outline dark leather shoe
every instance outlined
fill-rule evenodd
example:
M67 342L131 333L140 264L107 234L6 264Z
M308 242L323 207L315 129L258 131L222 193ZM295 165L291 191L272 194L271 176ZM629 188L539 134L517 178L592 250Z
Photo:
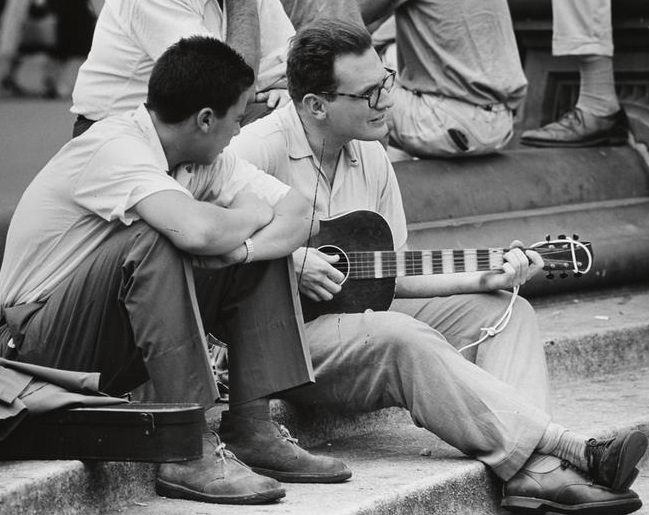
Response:
M578 108L574 108L563 116L557 121L535 130L530 130L523 132L520 142L525 145L539 147L582 147L602 145L621 145L627 143L628 127L628 121L623 110L608 116L597 116L584 111Z
M523 513L539 513L552 512L568 514L617 515L630 513L640 508L642 504L636 493L630 490L623 492L616 492L606 487L596 484L586 475L554 456L534 454L523 467L504 487L504 495L501 506L508 510Z
M219 432L224 442L248 465L256 472L284 482L305 483L330 483L341 482L351 477L351 470L340 460L330 457L314 455L301 448L284 427L274 422L234 416L227 412L223 412Z
M256 504L272 502L285 496L285 491L277 481L257 474L239 460L230 452L226 450L216 434L212 433L205 436L203 442L203 455L202 459L179 463L167 463L160 466L156 480L156 490L158 494L166 497L196 500L205 502L227 504Z
M611 488L615 490L625 490L629 488L638 474L637 464L643 456L647 448L648 440L645 434L637 430L633 430L613 438L603 440L589 439L586 443L586 457L589 469L589 473L597 483Z

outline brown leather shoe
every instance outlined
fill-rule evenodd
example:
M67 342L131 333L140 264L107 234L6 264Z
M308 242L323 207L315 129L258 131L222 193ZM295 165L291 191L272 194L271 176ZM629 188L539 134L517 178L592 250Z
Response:
M648 440L645 434L637 430L633 430L613 438L603 440L589 439L586 443L586 449L585 453L589 468L589 473L597 483L611 488L615 490L625 490L629 488L638 474L637 464L643 456L647 448Z
M256 504L272 502L285 496L285 491L277 481L257 474L239 460L230 452L226 450L216 434L210 433L203 437L203 458L181 463L167 463L160 466L156 480L156 491L161 496L224 504Z
M256 472L283 482L306 483L332 483L341 482L351 477L351 470L340 460L330 457L314 455L301 448L284 427L274 422L234 416L227 411L222 413L222 417L219 432L224 442L248 465Z
M539 147L584 147L602 145L621 145L627 143L628 127L628 121L623 110L608 116L596 116L578 108L574 108L563 116L557 121L535 130L524 131L520 140L523 145Z
M630 490L623 492L616 492L606 487L595 484L588 476L572 467L565 461L553 456L534 454L523 467L504 487L504 495L501 506L511 511L522 513L539 513L552 512L568 514L609 515L618 515L630 513L639 509L643 505L636 493Z

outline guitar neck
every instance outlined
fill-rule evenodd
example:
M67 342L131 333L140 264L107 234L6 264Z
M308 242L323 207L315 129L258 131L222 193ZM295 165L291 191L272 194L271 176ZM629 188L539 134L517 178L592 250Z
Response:
M347 253L349 261L349 279L368 279L423 275L443 274L501 269L504 262L503 257L505 250L501 248L491 248L489 249L469 249L457 250L453 249L433 250L407 251L398 252L394 251L352 251Z

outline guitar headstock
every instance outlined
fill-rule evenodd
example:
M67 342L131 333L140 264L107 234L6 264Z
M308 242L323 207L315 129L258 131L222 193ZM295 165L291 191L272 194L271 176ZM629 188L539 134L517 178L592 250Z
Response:
M539 253L544 261L544 265L543 269L547 272L546 278L553 279L556 272L561 279L567 277L568 273L572 273L574 277L579 277L589 271L592 265L593 258L591 242L581 242L578 235L574 234L571 238L564 235L560 235L554 240L548 234L544 242L536 243L530 247Z

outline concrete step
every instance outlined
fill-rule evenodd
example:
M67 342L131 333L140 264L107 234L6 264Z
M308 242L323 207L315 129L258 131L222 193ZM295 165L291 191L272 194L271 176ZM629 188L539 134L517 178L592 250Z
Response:
M401 161L394 164L403 198L409 201L404 205L408 222L413 224L431 221L446 221L462 217L514 212L540 208L645 196L649 195L648 167L641 155L631 146L572 149L548 149L528 148L512 150L503 153L470 159L434 159Z
M632 285L640 281L649 281L649 196L529 209L504 213L487 214L409 224L409 246L414 249L507 247L513 239L519 239L528 245L543 240L547 233L554 237L561 234L569 235L578 234L581 240L593 242L594 260L592 270L578 280L574 279L546 281L543 274L539 274L526 284L523 291L526 296L546 295L566 291L606 288L626 284Z
M355 471L353 481L342 485L287 485L287 499L276 505L253 508L215 506L156 498L153 488L154 466L149 464L117 463L84 464L78 461L7 462L0 464L0 513L94 513L121 509L129 513L421 513L497 513L498 484L480 462L465 458L425 430L415 428L405 410L390 409L368 414L344 416L334 413L307 413L278 404L273 407L276 418L286 423L304 445L344 458ZM618 428L640 427L649 433L649 412L646 407L649 396L649 337L649 286L534 300L546 342L556 401L555 419L576 429L608 433ZM649 471L644 467L639 485L646 483L649 491ZM220 407L210 415L215 425Z
M386 426L369 433L341 439L318 446L314 450L344 459L354 470L352 481L337 485L286 485L287 497L277 504L259 507L204 506L200 503L159 498L140 499L120 510L128 514L217 513L226 515L253 514L387 514L494 514L507 513L498 509L500 494L499 483L483 465L462 455L426 431L406 422L392 426ZM649 434L649 414L646 410L646 399L649 394L648 367L630 372L604 375L555 384L556 420L588 435L608 435L617 430L636 427ZM649 477L649 466L646 459L641 463L642 476L640 486L644 485Z

